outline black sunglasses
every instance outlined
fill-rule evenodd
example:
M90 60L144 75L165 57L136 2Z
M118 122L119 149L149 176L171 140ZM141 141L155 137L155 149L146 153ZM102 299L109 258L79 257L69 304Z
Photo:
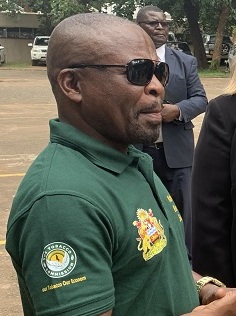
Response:
M161 62L158 63L152 60L148 59L134 59L125 65L105 65L83 64L78 64L74 66L68 67L73 69L80 68L94 68L101 69L113 67L125 67L126 69L127 80L131 83L135 85L142 86L147 86L151 81L154 74L160 82L164 87L167 85L169 77L169 68L167 63Z
M139 24L146 24L152 27L156 27L160 25L161 25L162 28L167 28L169 26L169 22L165 21L143 21L138 23Z

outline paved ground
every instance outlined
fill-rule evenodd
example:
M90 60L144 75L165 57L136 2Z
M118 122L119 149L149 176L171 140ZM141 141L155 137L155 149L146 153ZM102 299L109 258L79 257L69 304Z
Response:
M0 316L18 316L23 315L20 300L16 277L14 272L8 255L5 250L5 236L7 220L12 199L24 173L40 151L48 143L48 120L52 117L56 117L56 108L53 96L48 84L45 67L36 67L23 70L8 70L3 67L0 70L0 173L0 269ZM226 84L229 79L217 79L202 79L208 98L210 99L220 94L222 89ZM197 140L203 116L203 115L200 116L194 120L195 126L195 136Z

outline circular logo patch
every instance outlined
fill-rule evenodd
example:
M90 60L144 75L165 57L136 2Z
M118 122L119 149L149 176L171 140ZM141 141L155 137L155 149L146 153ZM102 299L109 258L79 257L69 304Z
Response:
M75 267L77 259L76 254L72 247L67 244L60 242L54 242L44 247L43 254L42 252L41 264L46 274L50 277L54 278L58 278L63 277L71 273L72 271Z

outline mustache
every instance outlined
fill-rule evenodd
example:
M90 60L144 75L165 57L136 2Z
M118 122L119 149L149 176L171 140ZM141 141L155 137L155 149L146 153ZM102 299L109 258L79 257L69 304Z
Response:
M161 101L157 101L153 102L147 106L143 107L136 111L136 115L134 116L138 117L140 117L138 116L142 114L155 113L160 113L163 107L162 104L163 104L163 100L159 100Z
M146 113L153 112L157 112L157 113L161 112L163 101L164 100L159 100L161 101L156 101L152 103L148 106L147 106L140 110L140 112L148 112Z

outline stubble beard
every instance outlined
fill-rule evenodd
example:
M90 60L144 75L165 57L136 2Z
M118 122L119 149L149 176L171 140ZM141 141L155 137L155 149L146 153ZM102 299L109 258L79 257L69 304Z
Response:
M144 128L138 124L134 124L133 126L130 126L130 133L132 140L132 144L144 143L149 144L154 143L158 138L160 134L160 131L161 125L156 125L150 124L148 128Z

